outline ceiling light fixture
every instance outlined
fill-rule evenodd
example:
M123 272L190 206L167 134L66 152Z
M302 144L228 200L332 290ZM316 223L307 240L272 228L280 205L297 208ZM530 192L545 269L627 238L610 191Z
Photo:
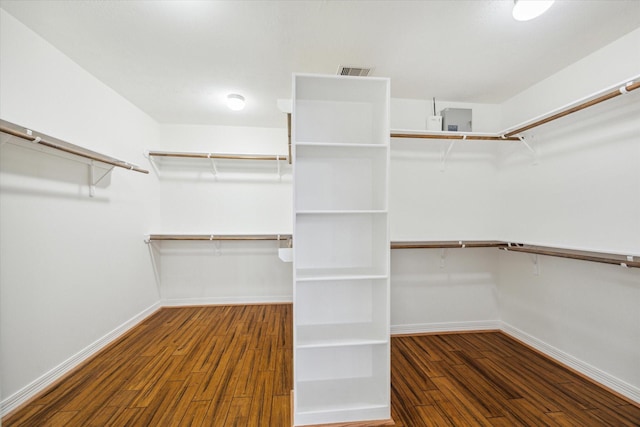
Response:
M245 99L242 95L236 94L229 94L227 97L227 104L228 108L234 111L238 111L242 110L245 106Z
M555 0L514 0L514 5L512 13L514 18L519 21L527 21L535 18L541 15L550 8L554 1Z

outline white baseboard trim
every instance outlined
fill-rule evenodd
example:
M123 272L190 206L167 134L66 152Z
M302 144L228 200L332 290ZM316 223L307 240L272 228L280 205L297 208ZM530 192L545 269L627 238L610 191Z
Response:
M551 358L567 366L618 393L632 400L637 403L640 403L640 388L636 387L621 380L605 372L530 335L506 323L502 322L501 331L532 347Z
M439 323L412 324L402 325L391 325L390 331L392 335L431 333L475 331L488 330L499 330L502 323L498 320L488 320L484 321L447 322Z
M169 299L162 299L162 307L196 306L205 305L227 305L250 304L269 304L292 303L294 298L290 295L283 295L281 296L244 296L222 297L185 298Z
M152 305L94 342L24 387L10 396L0 401L0 418L4 416L29 400L45 389L67 373L114 341L149 316L161 308L160 302L157 302Z

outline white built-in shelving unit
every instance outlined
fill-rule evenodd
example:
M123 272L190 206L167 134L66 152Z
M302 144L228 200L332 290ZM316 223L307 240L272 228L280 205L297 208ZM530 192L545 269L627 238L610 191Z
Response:
M388 216L389 130L389 79L330 76L296 75L294 81L293 127L294 207L294 426L390 419L389 265L390 246Z

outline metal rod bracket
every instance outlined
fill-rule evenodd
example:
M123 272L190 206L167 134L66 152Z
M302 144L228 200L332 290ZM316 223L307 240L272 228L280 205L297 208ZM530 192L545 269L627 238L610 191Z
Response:
M531 152L533 159L533 165L537 165L539 162L538 152L525 140L524 136L520 135L517 135L517 137L524 146Z
M445 172L445 168L446 160L450 153L457 140L453 139L450 143L446 151L444 150L444 146L441 156L441 166L440 168L441 172ZM466 139L466 135L464 135L462 139L464 140Z

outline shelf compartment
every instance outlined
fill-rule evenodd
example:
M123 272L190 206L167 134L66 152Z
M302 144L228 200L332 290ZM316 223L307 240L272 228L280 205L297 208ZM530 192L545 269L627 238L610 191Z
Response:
M380 372L389 372L380 368L388 364L389 352L389 343L377 343L366 345L336 346L301 348L295 348L297 358L296 369L298 382L313 381L367 379L373 378L384 382L389 379Z
M372 275L383 276L388 274L388 250L389 246L387 217L386 213L359 213L355 214L312 214L296 216L296 230L294 248L296 259L296 277L302 279L319 278L323 276L345 276Z
M294 136L295 141L366 144L380 144L387 145L389 140L389 114L387 100L389 90L388 79L362 78L335 78L335 76L319 76L297 75L295 79Z
M297 347L341 345L387 342L389 333L387 313L388 298L387 279L373 279L355 280L323 281L307 281L296 284L296 303L295 307Z
M345 380L305 381L299 382L295 391L297 411L295 425L322 424L341 422L376 420L385 420L390 418L390 407L387 403L387 395L388 381L376 378L360 378Z
M295 162L296 172L295 198L297 210L385 210L387 206L387 173L388 149L371 148L363 149L351 147L337 147L297 146Z
M389 364L389 344L375 344L369 345L334 347L302 348L296 349L298 379L295 390L296 400L295 404L297 413L296 424L307 424L301 420L308 414L316 423L389 418L389 394L390 380L384 367Z

